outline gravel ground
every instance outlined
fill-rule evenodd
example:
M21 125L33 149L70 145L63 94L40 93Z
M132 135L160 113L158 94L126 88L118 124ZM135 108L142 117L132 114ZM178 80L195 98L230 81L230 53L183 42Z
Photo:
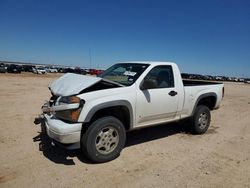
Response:
M126 146L119 157L115 160L104 164L92 164L82 156L80 150L70 151L51 146L46 137L40 134L40 127L33 124L34 119L40 112L40 108L44 101L51 96L47 87L50 82L61 75L59 74L36 75L27 73L18 75L12 74L0 74L0 182L0 187L103 187L158 187L221 187L250 187L250 85L234 83L225 83L225 97L220 108L212 112L212 120L210 128L206 134L196 136L184 133L181 128L182 124L174 124L157 126L128 133Z

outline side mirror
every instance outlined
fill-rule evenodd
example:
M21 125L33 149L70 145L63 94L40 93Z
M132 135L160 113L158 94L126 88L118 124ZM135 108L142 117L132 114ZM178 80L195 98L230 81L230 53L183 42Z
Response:
M141 84L140 87L141 90L144 90L157 88L157 84L156 80L150 79L144 79Z

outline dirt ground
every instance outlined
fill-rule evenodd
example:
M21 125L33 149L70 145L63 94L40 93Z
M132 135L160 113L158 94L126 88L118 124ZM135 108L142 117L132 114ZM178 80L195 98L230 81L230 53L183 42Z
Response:
M34 124L34 119L40 112L40 106L51 96L47 87L50 82L60 75L52 74L43 76L26 73L21 75L9 74L0 74L0 187L108 187L144 187L192 187L226 187L250 187L250 85L235 83L225 83L226 94L220 109L213 111L211 126L206 134L197 136L184 133L181 128L182 124L163 125L127 133L127 143L119 158L113 161L102 164L92 164L82 156L79 150L69 151L56 147L51 146L45 136L40 134L40 127Z

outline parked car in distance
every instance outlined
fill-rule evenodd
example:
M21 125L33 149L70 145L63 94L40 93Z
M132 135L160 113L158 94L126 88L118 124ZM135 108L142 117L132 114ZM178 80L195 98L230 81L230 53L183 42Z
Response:
M33 65L23 65L23 68L25 72L33 72L33 68L35 68L35 66Z
M244 83L250 84L250 79L246 79L245 78Z
M57 73L59 71L55 68L50 68L50 72L53 73Z
M75 67L74 72L74 73L79 74L86 75L86 73L85 69L83 69L79 67Z
M0 65L0 73L6 73L7 72L7 68L2 62Z
M46 72L45 68L41 67L37 67L33 68L33 73L38 74L46 74Z
M102 70L94 69L90 69L90 74L93 75L100 75L103 71Z
M21 69L20 66L13 64L9 65L7 68L7 72L10 73L21 73Z
M58 71L56 68L48 67L46 68L46 72L51 73L57 73Z

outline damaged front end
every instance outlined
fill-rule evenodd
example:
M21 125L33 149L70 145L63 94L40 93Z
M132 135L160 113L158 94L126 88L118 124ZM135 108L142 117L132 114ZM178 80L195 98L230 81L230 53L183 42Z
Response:
M77 122L81 111L85 103L85 101L75 96L68 96L56 97L52 96L49 102L48 100L42 107L43 114L47 114L59 119L71 122ZM55 99L57 100L52 100Z
M52 95L51 99L45 103L42 107L42 113L39 118L40 120L42 132L46 133L50 137L52 141L52 145L56 144L63 147L67 149L76 149L80 147L80 139L82 123L78 122L78 119L85 102L85 101L81 99L76 96L58 96ZM44 123L41 123L41 119L42 121Z
M69 149L75 149L80 147L80 141L82 126L83 123L78 121L80 115L85 105L85 101L81 98L79 96L84 93L97 91L98 90L107 89L117 87L121 87L120 85L100 78L81 75L67 73L50 84L49 88L51 92L52 96L42 107L42 114L40 115L40 119L43 119L44 125L41 129L52 139L53 143L65 146Z

